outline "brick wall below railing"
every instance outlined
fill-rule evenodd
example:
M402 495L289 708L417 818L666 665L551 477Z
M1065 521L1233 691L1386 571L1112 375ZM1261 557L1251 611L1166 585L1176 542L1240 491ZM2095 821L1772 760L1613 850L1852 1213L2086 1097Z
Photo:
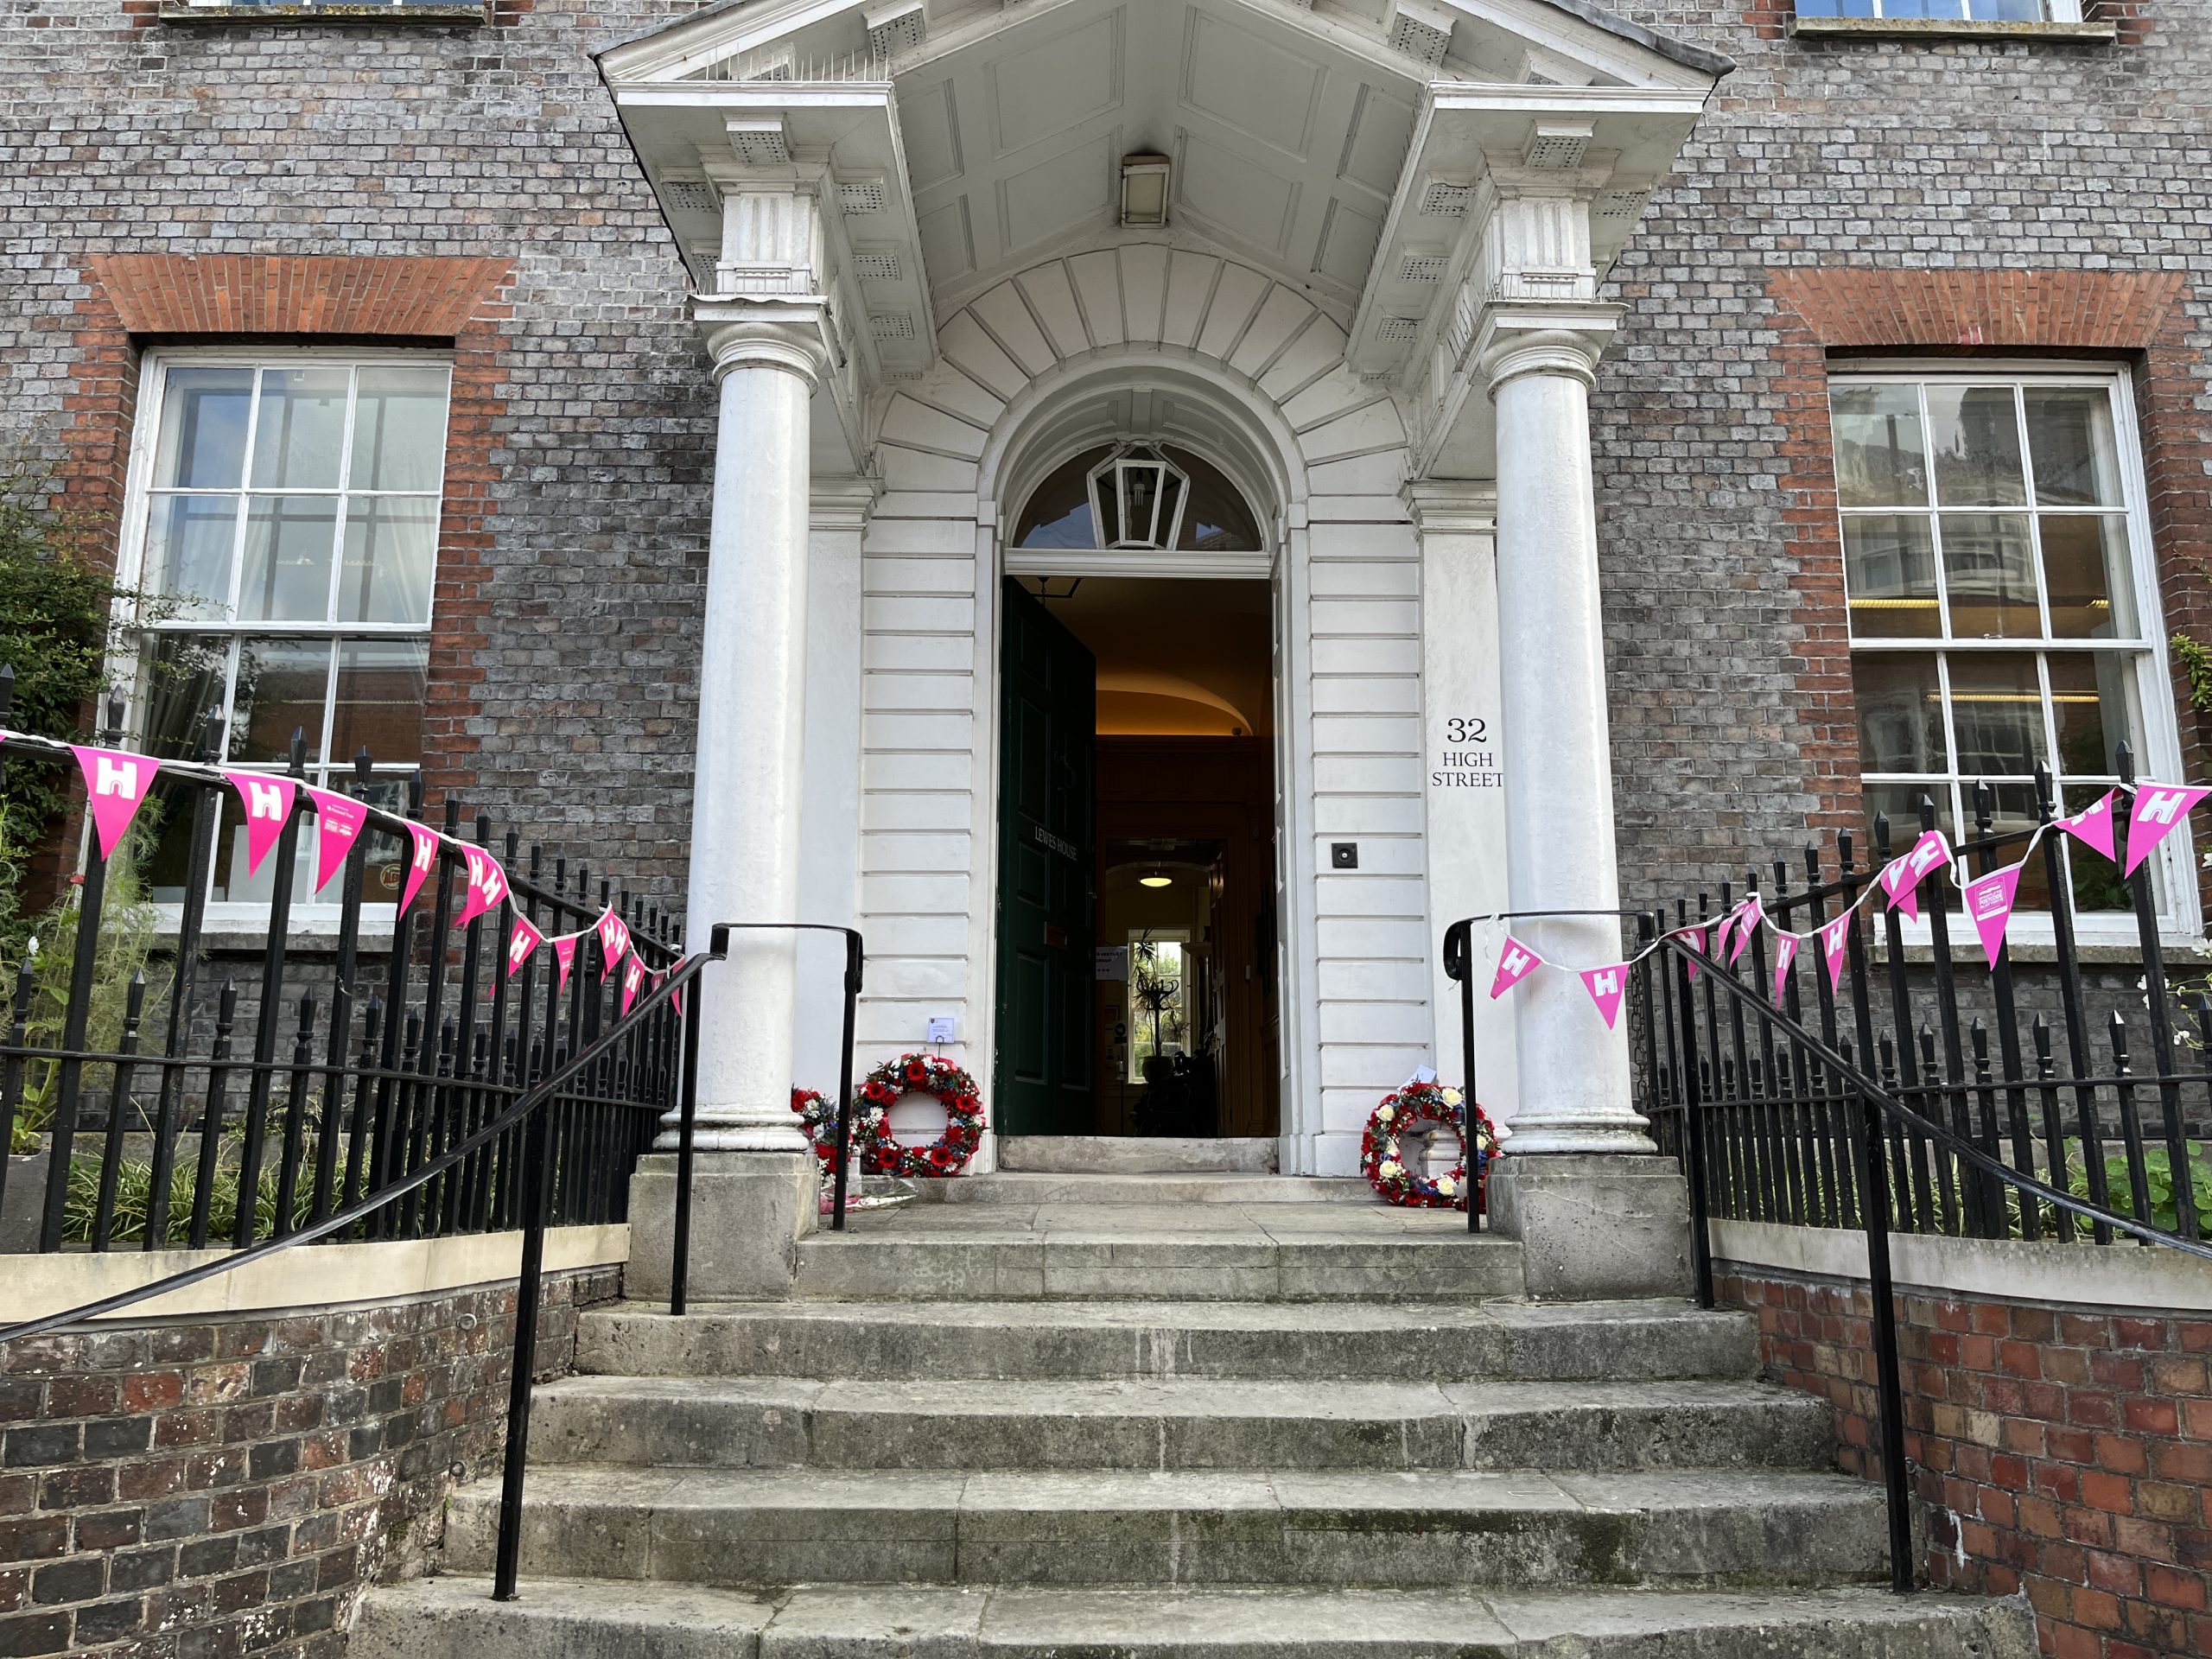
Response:
M311 1313L231 1315L69 1333L0 1345L0 1656L96 1652L194 1658L252 1653L321 1659L342 1651L351 1600L363 1586L404 1573L442 1529L443 1499L459 1478L493 1477L504 1432L515 1293L510 1283ZM572 1368L577 1309L619 1294L621 1268L601 1266L548 1277L535 1366L541 1377Z
M1936 1587L2001 1597L2024 1591L2036 1609L2042 1649L2062 1659L2178 1659L2212 1652L2212 1315L2119 1310L1906 1287L1898 1295L1906 1423L1926 1580ZM1865 1283L1728 1261L1714 1265L1718 1300L1758 1315L1766 1375L1834 1403L1845 1469L1880 1478L1869 1299Z

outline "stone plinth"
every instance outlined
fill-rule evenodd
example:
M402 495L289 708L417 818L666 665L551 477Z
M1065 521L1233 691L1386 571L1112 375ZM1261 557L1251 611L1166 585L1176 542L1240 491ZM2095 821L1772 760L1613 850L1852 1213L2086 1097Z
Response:
M811 1154L698 1154L692 1184L689 1294L694 1300L747 1300L783 1298L790 1294L797 1267L798 1239L815 1230L818 1208L817 1165ZM630 1186L631 1253L625 1279L626 1294L634 1298L666 1300L671 1289L677 1158L672 1154L653 1154L641 1160Z

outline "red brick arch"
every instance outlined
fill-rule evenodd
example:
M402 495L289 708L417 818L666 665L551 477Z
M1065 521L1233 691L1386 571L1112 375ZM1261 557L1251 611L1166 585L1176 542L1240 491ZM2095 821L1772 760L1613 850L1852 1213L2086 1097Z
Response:
M1828 359L1889 351L1931 356L2018 355L2099 357L2132 363L2158 570L2167 626L2212 639L2212 423L2196 405L2209 393L2202 353L2189 345L2188 287L2180 273L2057 270L1891 270L1828 268L1774 270L1768 281L1789 439L1783 447L1783 531L1795 552L1802 640L1796 673L1813 735L1805 757L1828 827L1850 828L1861 822L1856 727L1828 416ZM2212 748L2179 683L2175 690L2189 775L2204 772Z

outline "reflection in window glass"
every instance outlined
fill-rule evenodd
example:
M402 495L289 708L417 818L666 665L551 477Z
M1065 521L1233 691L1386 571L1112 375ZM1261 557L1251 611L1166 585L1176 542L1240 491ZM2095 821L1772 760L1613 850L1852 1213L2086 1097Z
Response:
M2138 466L2116 411L2116 381L2057 374L2000 382L1987 377L1836 377L1831 414L1864 787L1870 816L1886 810L1896 821L1924 793L1936 800L1941 822L1973 827L1975 785L1986 783L1998 830L2033 820L2035 767L2047 764L2057 776L2061 811L2085 805L2116 777L2118 745L2130 743L2143 772L2156 774L2141 717L2157 620L2143 615L2148 560L2126 510ZM2062 847L2069 884L2084 908L2124 906L2124 891ZM2039 867L2023 880L2023 903L2049 897Z
M140 702L146 742L163 755L195 753L207 710L216 711L219 750L232 764L281 768L289 765L294 732L303 736L307 783L359 792L351 758L365 746L372 758L369 796L397 805L422 757L428 644L443 471L448 372L444 363L388 357L300 356L285 360L149 363L158 420L147 480L140 579L163 601L145 616ZM265 899L274 866L249 880L242 863L242 826L235 813L217 832L210 896L238 903ZM188 825L169 814L153 816L156 896L178 899L188 867Z

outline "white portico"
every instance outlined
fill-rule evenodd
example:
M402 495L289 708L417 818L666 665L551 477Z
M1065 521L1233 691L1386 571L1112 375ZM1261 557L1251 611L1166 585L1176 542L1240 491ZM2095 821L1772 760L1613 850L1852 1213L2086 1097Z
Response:
M601 69L684 257L720 395L690 903L694 941L717 919L855 922L870 951L857 1043L862 1064L928 1043L931 1020L952 1021L948 1051L992 1088L998 1029L1001 581L1040 556L1008 544L1038 480L1085 445L1169 445L1216 468L1262 525L1256 549L1200 556L1112 548L1065 555L1067 570L1173 576L1185 567L1265 582L1273 639L1274 921L1283 1168L1347 1173L1374 1100L1423 1063L1457 1071L1458 1016L1434 963L1441 928L1472 911L1611 908L1617 901L1586 394L1618 315L1598 288L1726 64L1569 0L1298 6L1279 0L1033 0L1011 6L725 3L602 54ZM799 1150L789 1085L835 1086L835 956L756 934L705 985L702 1144L726 1150ZM1626 1050L1571 979L1554 978L1478 1015L1483 1097L1511 1115L1522 1152L1649 1151L1629 1102ZM1562 962L1603 962L1618 948L1610 925L1560 921L1522 935ZM1124 166L1166 183L1165 224L1125 224Z

